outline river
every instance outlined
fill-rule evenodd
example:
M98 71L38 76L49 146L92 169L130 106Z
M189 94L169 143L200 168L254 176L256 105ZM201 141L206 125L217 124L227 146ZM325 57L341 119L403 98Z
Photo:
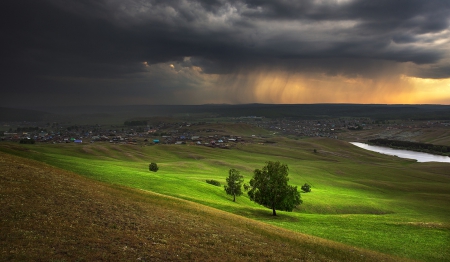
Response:
M384 154L396 156L403 158L416 160L419 162L441 162L450 163L450 157L430 154L429 153L425 153L399 149L394 149L386 147L369 145L364 143L354 142L349 142L352 144L361 148L372 151Z

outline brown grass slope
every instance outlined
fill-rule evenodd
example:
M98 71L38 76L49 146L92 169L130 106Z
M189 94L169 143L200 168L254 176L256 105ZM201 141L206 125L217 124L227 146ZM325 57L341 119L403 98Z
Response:
M329 241L292 232L197 204L152 193L96 182L75 174L54 168L38 162L0 153L0 260L7 261L239 261L399 261L399 258L347 246Z

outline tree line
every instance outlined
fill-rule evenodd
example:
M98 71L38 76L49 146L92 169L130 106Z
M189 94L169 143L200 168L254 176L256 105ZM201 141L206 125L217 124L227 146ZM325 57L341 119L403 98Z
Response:
M400 149L406 149L414 151L424 152L443 155L450 155L450 148L449 146L437 145L426 143L415 142L395 140L385 139L372 139L367 141L369 142L367 143L374 145L386 146L388 147Z

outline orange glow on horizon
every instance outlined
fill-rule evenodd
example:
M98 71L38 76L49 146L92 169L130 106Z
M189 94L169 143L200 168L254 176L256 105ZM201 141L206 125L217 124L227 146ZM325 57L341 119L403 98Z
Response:
M164 100L158 100L159 103L199 104L212 103L223 103L238 104L253 103L286 104L339 103L370 104L450 104L450 78L444 79L425 79L407 76L401 73L405 68L386 67L381 69L370 78L361 76L349 77L338 75L333 76L317 73L291 73L278 70L265 69L257 71L247 71L231 74L206 74L200 66L188 66L184 67L173 63L150 65L136 84L145 84L148 80L156 77L168 82L171 86L170 95Z
M240 103L250 103L254 102L265 103L297 104L306 103L347 103L370 104L450 104L450 79L423 79L404 76L405 75L381 77L377 79L372 79L360 77L354 78L349 78L342 76L329 76L321 74L313 75L290 74L282 72L270 73L264 72L254 74L233 76L233 80L223 81L237 94L241 94L238 101Z
M444 79L427 79L412 77L403 77L405 81L409 82L415 89L415 95L418 101L425 101L421 103L428 104L450 104L450 78Z

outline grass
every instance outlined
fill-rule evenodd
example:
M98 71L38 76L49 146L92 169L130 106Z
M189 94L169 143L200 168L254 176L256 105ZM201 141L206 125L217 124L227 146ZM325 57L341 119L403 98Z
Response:
M326 240L294 232L187 201L154 193L94 181L70 172L55 168L38 162L0 153L0 213L0 249L2 261L213 261L221 260L238 261L402 261L403 259Z
M16 144L1 144L0 150L41 161L107 183L141 189L191 201L289 230L341 242L355 247L368 249L406 258L428 261L449 261L450 219L450 177L448 173L448 164L430 163L419 163L369 152L337 140L321 139L292 140L283 138L270 138L275 143L262 145L255 144L241 145L231 150L225 150L194 146L159 145L143 147L127 145L115 145L99 143L87 145L40 145L20 146ZM306 182L312 185L312 193L302 194L304 204L292 212L279 212L279 217L272 217L270 211L250 201L247 196L238 197L235 204L222 188L207 184L205 179L214 179L224 184L229 168L239 169L248 183L255 168L261 168L268 159L288 164L290 171L290 183L300 187ZM149 162L156 162L161 169L156 173L147 171Z

